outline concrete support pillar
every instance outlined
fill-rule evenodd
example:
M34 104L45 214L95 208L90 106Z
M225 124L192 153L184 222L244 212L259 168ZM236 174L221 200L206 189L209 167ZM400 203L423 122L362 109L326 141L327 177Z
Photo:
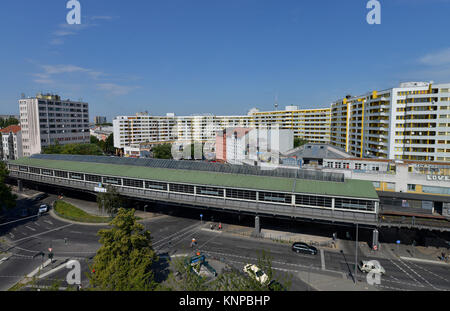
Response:
M379 233L377 229L375 229L373 230L372 241L372 249L374 250L378 250L379 247L378 242L379 237Z
M23 190L23 181L19 179L17 180L18 186L18 192L22 192Z
M260 219L258 215L256 216L255 217L255 228L254 232L256 236L259 236L260 234L261 229L260 226Z

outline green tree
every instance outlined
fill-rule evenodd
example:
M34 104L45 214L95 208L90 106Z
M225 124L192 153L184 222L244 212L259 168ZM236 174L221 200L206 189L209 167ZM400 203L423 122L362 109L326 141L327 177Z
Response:
M172 146L171 144L162 144L152 148L153 156L154 158L165 159L172 159L172 154L171 150Z
M104 152L105 153L109 154L113 154L115 150L114 143L114 139L113 134L110 134L105 141L103 146L102 149Z
M98 207L101 211L102 210L104 209L112 218L116 215L118 210L122 207L125 202L125 201L119 194L116 189L112 186L108 185L106 188L106 192L97 194L97 201Z
M58 142L53 145L51 145L43 149L42 153L47 154L63 154L84 155L103 155L103 152L100 147L96 144L72 144L60 145Z
M93 144L97 144L98 146L99 141L100 140L96 137L92 135L90 137L90 143Z
M297 137L295 137L294 140L294 148L296 148L308 143L308 141L304 139Z
M2 212L3 208L7 208L8 209L13 208L16 206L16 202L17 196L12 193L10 187L6 185L5 181L9 173L6 166L4 162L0 161L0 212Z
M3 128L4 128L10 125L18 125L20 121L15 118L11 117L7 119L5 118L0 118L0 129Z
M154 272L152 267L158 258L152 247L152 240L150 232L144 229L143 225L138 223L134 214L135 209L127 210L120 208L116 217L115 217L110 224L113 228L100 230L98 234L102 245L95 256L89 277L91 286L95 289L109 291L154 290L157 284L154 279Z

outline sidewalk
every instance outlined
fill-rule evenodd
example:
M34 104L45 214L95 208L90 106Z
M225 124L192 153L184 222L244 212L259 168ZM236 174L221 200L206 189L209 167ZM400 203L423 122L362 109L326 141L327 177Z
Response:
M378 252L369 248L368 244L364 242L359 242L359 248L364 256L371 258L384 258L397 259L399 258L407 260L412 260L441 264L445 263L438 259L442 252L449 253L448 249L443 248L418 246L414 247L411 245L387 243L380 243Z
M300 279L311 287L315 290L320 291L380 291L375 286L370 285L362 279L362 281L358 281L356 284L350 279L342 277L343 278L329 276L327 275L311 272L302 272L297 273Z
M331 238L297 233L264 229L261 229L260 237L258 238L269 240L276 242L281 243L291 244L295 242L303 242L312 245L316 246L325 247L331 251L340 251L340 244L338 239L333 247ZM234 235L239 236L251 237L256 238L254 234L254 228L235 225L222 224L222 231L225 233Z

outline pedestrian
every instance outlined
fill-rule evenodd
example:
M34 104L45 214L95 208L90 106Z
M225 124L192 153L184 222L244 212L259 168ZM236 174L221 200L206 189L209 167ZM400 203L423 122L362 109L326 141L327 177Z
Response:
M222 226L220 222L218 228L220 231L222 228Z
M210 229L213 230L213 224L210 224Z

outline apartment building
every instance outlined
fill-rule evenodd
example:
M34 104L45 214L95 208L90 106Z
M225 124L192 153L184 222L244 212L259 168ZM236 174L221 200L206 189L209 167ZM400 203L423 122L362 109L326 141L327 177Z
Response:
M36 97L23 98L19 100L20 122L22 129L22 138L23 156L29 156L33 154L40 153L43 148L56 143L62 144L77 143L89 143L90 139L89 126L89 112L88 103L68 100L62 100L60 96L51 94L37 94Z
M1 140L0 149L0 159L5 161L8 160L15 160L19 158L23 157L21 127L17 125L11 125L5 128L0 129L0 142Z
M107 123L107 118L104 116L95 116L94 118L94 122L96 125L99 124L103 124Z
M199 142L214 141L218 133L226 128L241 127L269 128L273 125L278 124L280 129L292 130L295 136L314 142L329 143L330 113L330 108L300 110L295 106L287 106L285 111L260 112L256 109L251 110L247 115L227 116L204 115L186 116L175 116L172 112L164 116L151 116L146 113L138 113L134 116L118 116L113 120L114 134L114 146L119 149L132 144L149 142L156 143L190 142L195 141Z
M265 126L269 126L277 124L280 126L280 129L289 129L293 130L294 136L300 138L304 139L311 143L330 143L330 125L331 121L330 114L330 108L308 109L299 109L298 106L287 106L284 110L278 111L262 112L256 111L251 114L253 123L256 127Z
M185 116L176 116L172 113L169 113L164 116L151 116L147 113L138 113L134 116L118 116L113 120L114 136L114 146L117 148L124 148L132 144L147 143L155 143L153 144L166 143L183 142L190 143L193 141L201 142L214 141L217 132L221 129L228 127L245 126L249 126L249 117L245 116L221 116L207 115Z
M331 104L331 118L330 137L332 145L339 147L356 156L361 157L426 161L450 161L450 83L444 84L435 84L424 82L401 83L399 87L380 91L375 91L359 96L347 96Z

